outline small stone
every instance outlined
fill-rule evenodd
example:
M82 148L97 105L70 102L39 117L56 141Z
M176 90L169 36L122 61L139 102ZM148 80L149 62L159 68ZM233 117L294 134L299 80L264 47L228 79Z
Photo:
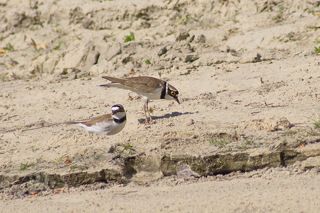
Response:
M191 178L189 177L199 178L200 176L200 175L192 170L188 164L183 163L177 166L177 176L180 178Z
M4 6L3 7L7 5L8 0L0 0L0 6Z
M73 24L77 24L82 22L82 21L85 17L85 15L82 9L83 8L77 7L75 8L71 10L70 9L69 16L69 22Z
M167 125L168 127L172 127L175 126L174 123L170 122L172 123L168 123Z
M189 43L193 42L195 38L195 35L192 35L188 40Z
M262 58L261 54L257 53L258 54L254 57L252 62L255 63L263 61L260 59Z
M206 37L202 34L198 36L197 35L196 42L199 43L205 43L206 41Z
M109 148L108 153L114 153L116 150L116 145L113 145Z
M187 55L184 60L184 62L189 63L191 63L199 59L199 56L197 55Z
M147 22L149 21L144 21L142 22L141 22L140 26L145 29L150 28L151 27L151 23Z
M190 119L187 123L186 125L189 126L193 125L195 123L193 119Z
M286 117L282 117L278 120L277 120L275 125L273 129L273 131L284 130L292 128L294 126Z
M130 54L128 54L124 56L121 62L124 64L126 64L133 60L133 59Z
M109 61L118 55L120 55L122 53L122 49L120 48L122 48L120 43L112 43L112 44L106 47L106 51L104 53L105 58Z
M161 56L167 53L167 51L168 51L166 47L163 47L163 49L162 47L158 53L158 56Z
M180 41L185 40L191 35L187 32L180 32L176 38L176 41Z

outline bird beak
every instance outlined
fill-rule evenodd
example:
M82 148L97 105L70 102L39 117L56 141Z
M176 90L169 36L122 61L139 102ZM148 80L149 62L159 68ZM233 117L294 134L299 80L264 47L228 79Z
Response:
M178 102L176 103L180 104L180 102L177 96L173 98Z

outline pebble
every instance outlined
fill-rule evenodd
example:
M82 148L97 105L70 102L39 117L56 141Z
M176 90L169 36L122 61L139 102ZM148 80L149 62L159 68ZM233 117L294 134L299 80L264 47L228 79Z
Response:
M187 55L184 60L184 62L189 63L193 62L199 59L199 56L197 55Z
M206 37L202 34L198 36L197 35L196 42L199 43L205 43L206 41Z
M193 125L195 123L193 119L190 119L187 123L186 125L189 126Z
M163 49L162 47L158 53L158 56L161 56L167 53L167 51L168 51L166 47L163 47Z
M191 35L187 32L180 32L176 38L176 41L180 41L185 40Z

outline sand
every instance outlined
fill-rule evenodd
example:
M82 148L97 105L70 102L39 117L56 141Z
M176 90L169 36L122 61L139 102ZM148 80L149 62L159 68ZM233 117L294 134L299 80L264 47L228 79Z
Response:
M116 212L210 212L317 212L320 206L319 202L316 200L320 192L317 186L320 180L320 176L311 173L307 174L294 175L290 175L285 171L267 171L269 175L263 175L260 177L239 177L228 180L204 180L196 182L184 182L177 180L165 180L173 184L163 183L147 187L143 186L118 186L106 189L93 191L81 191L65 193L36 198L34 197L18 200L4 201L2 212L95 212L99 211Z
M319 61L320 31L319 18L320 10L318 2L284 1L158 1L150 0L110 1L88 0L70 1L64 0L44 1L0 0L0 106L0 148L1 196L7 211L23 210L24 206L39 212L46 208L53 212L59 209L69 212L78 209L89 211L99 208L116 211L133 212L156 210L193 212L198 209L208 212L214 208L218 211L270 212L310 212L318 209L316 197L319 193L315 186L320 176L317 172L306 174L312 168L315 172L319 168L320 145L319 116L320 84ZM145 75L166 79L180 91L181 105L171 101L159 100L151 103L155 125L143 125L143 101L135 93L115 88L102 88L97 86L104 83L103 75L121 77ZM88 134L78 127L63 125L66 121L83 119L109 112L114 103L123 104L127 111L128 121L123 131L114 136ZM89 183L95 185L98 181L95 176L92 181L67 182L62 188L75 187L74 191L52 195L58 184L49 184L40 178L26 179L33 174L56 174L60 177L81 172L92 174L103 170L112 171L106 180L108 189L98 190L93 187L80 192L77 188ZM295 175L286 176L282 170L276 177L264 178L235 177L231 181L210 179L212 175L251 171L256 169L285 168L289 166ZM171 179L179 175L179 163L185 163L202 178L209 177L206 181L193 181L175 185ZM200 166L198 160L226 155L230 161L217 163L206 161ZM128 159L134 159L134 163L128 167ZM247 157L241 161L236 155ZM303 188L295 187L304 184Z

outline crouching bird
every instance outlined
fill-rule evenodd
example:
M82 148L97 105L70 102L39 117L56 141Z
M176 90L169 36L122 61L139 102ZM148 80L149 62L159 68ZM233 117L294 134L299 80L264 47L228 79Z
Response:
M119 104L117 104L112 106L111 111L112 109L112 114L107 114L92 118L87 120L79 121L74 121L66 122L66 124L75 124L84 128L86 131L96 133L105 133L108 135L113 135L119 133L124 127L126 123L126 113L123 106Z

